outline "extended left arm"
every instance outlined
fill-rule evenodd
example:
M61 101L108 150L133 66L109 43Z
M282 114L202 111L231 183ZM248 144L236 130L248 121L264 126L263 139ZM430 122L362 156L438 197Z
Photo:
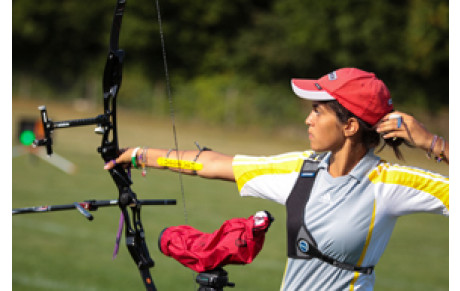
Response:
M135 155L135 163L140 164L143 159L145 162L145 166L160 169L169 169L175 171L180 171L186 174L195 174L205 178L214 179L219 179L231 181L235 181L235 179L232 166L233 156L231 156L208 150L204 151L193 150L187 151L181 151L149 148L147 149L139 149ZM108 170L112 168L117 164L124 164L129 165L132 161L134 148L129 148L122 153L115 161L110 162L105 165L104 169ZM174 164L181 165L194 163L192 165L196 166L196 170L190 169L189 167L173 166L169 166L161 163L161 158L166 159ZM141 159L140 155L147 155Z

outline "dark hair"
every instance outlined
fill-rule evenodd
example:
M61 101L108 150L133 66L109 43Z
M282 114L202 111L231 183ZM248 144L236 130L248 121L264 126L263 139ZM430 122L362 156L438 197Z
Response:
M381 139L383 139L384 142L382 146L377 152L381 152L386 145L391 147L396 157L401 160L405 160L404 159L401 152L399 146L404 143L409 146L411 146L404 139L398 138L394 139L392 138L386 139L381 138L381 135L375 130L375 127L371 126L369 123L365 122L344 107L336 100L323 102L326 105L335 112L338 119L340 123L346 123L349 118L356 118L359 123L359 129L358 133L361 138L361 142L365 145L366 149L375 148L380 144Z

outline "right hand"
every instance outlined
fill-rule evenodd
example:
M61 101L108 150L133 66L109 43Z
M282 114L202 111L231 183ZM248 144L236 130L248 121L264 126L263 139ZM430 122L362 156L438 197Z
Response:
M409 142L409 143L426 151L430 149L431 143L433 139L434 135L427 130L423 124L418 121L412 116L408 114L399 111L395 111L386 115L380 122L376 128L377 132L382 133L384 139L396 137L402 138ZM398 118L390 118L390 116L395 114L401 115L402 120L401 125L398 129Z

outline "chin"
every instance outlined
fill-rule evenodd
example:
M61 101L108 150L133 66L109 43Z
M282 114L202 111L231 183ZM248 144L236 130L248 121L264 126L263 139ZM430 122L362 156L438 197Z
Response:
M310 143L310 149L316 152L320 152L321 150L321 149L313 144Z
M310 144L310 149L316 152L324 152L329 151L329 149L317 146L313 144Z

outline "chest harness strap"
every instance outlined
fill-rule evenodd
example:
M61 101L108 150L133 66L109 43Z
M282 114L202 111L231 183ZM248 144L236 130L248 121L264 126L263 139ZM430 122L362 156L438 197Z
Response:
M308 260L312 258L316 258L334 266L345 270L354 271L369 275L373 272L375 266L366 267L362 267L339 261L321 252L318 248L315 240L307 228L304 222L305 207L308 202L318 170L318 166L323 157L318 155L304 161L303 165L296 183L293 188L286 202L287 220L287 247L288 257L292 258Z

